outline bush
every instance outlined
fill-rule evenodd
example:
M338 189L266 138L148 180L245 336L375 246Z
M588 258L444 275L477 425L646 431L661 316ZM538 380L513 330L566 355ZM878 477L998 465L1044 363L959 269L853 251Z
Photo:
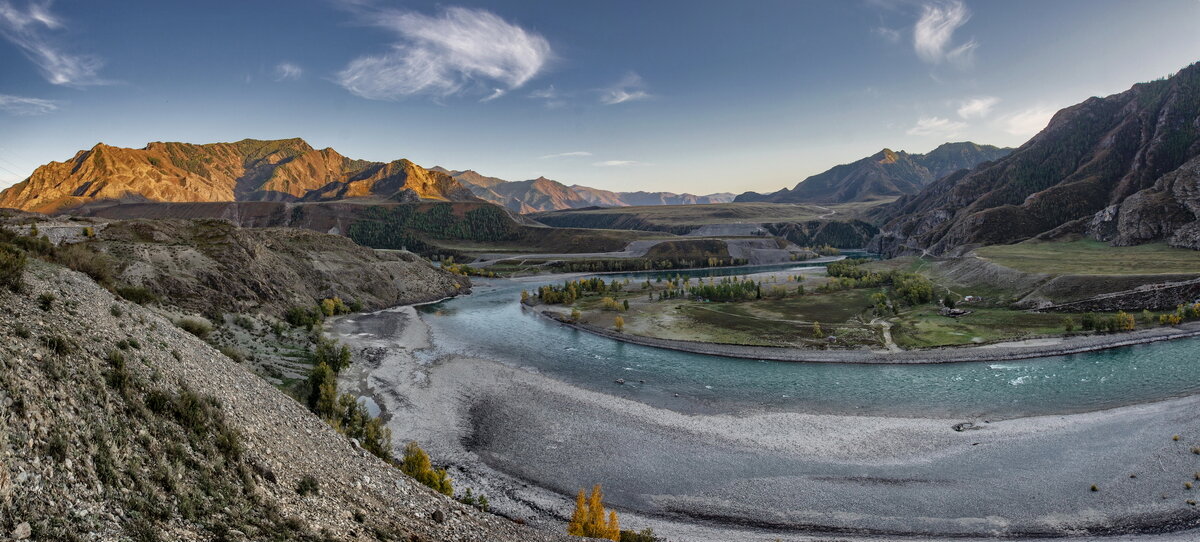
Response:
M71 269L85 274L101 285L108 287L112 282L112 264L110 258L106 255L93 250L84 244L73 244L60 247L54 254L55 261Z
M316 479L311 475L306 475L301 478L297 484L296 491L299 495L304 496L312 494L319 494L319 485Z
M320 310L314 307L292 307L286 312L285 319L291 326L306 328L310 329L323 321L323 316Z
M401 467L402 471L419 482L447 496L453 496L452 483L445 469L433 469L428 454L415 442L410 442L406 445Z
M178 327L202 339L206 339L212 331L212 326L207 322L197 318L185 317L175 322Z
M27 257L25 252L9 245L0 245L0 287L6 288L12 291L18 291L22 285L22 279L24 270L27 264Z
M621 530L620 535L619 542L658 542L663 539L658 538L650 528L647 528L639 532Z
M39 295L37 299L39 306L43 311L47 311L51 310L54 301L57 299L55 295L47 292Z
M121 297L131 302L143 305L149 303L158 301L159 297L146 288L139 286L125 286L116 288L116 293Z

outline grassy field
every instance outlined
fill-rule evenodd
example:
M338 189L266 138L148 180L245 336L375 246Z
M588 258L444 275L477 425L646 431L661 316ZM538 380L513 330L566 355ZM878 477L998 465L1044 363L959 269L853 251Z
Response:
M1108 275L1192 273L1200 274L1200 251L1169 247L1161 242L1130 247L1112 247L1102 242L1086 239L1063 242L1039 242L1029 241L1012 245L998 245L982 247L976 250L977 255L1000 265L1027 272L1057 274L1085 274Z
M966 307L973 313L956 318L939 315L936 307L930 304L902 314L894 320L899 324L893 328L893 338L897 345L906 349L999 342L1051 335L1060 335L1064 333L1064 318L1071 317L1078 326L1080 315L1057 313L1035 313L999 308L982 308Z

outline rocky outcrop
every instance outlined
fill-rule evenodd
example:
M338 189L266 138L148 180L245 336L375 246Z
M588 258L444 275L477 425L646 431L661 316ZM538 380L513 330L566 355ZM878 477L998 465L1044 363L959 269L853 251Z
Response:
M1089 236L1112 243L1117 246L1128 246L1153 241L1165 240L1173 246L1200 250L1200 156L1156 180L1153 186L1134 193L1119 204L1109 206L1095 214L1088 223L1086 232Z
M0 207L52 213L94 202L146 202L325 201L333 199L364 198L399 201L430 200L477 201L470 191L446 174L422 168L405 159L386 163L348 159L332 149L316 150L299 138L273 141L249 140L199 145L184 143L151 143L141 149L114 147L100 143L64 162L52 162L38 168L30 177L0 193Z
M550 541L569 537L531 530L435 493L359 447L282 392L152 310L118 299L83 275L34 260L26 274L22 293L0 292L0 436L0 537L37 540L238 540Z
M806 178L790 190L785 189L767 195L749 192L738 196L734 201L743 202L809 203L838 203L881 200L919 192L925 185L961 169L970 169L983 162L998 159L1010 153L1011 149L963 142L944 144L926 154L912 154L884 149L871 156L852 163L836 166L825 172Z
M978 166L967 174L953 174L926 187L918 194L900 198L873 215L883 231L873 244L887 255L910 253L950 254L965 245L1011 243L1042 235L1065 225L1094 219L1091 232L1123 244L1158 238L1172 238L1182 229L1177 246L1185 246L1199 228L1183 223L1187 206L1175 193L1176 187L1191 194L1195 183L1187 181L1194 166L1181 167L1200 154L1200 64L1193 64L1167 79L1135 85L1130 90L1103 98L1093 98L1058 112L1042 132L1004 158ZM1155 188L1162 177L1182 168L1178 179ZM1147 191L1133 200L1125 214L1120 211L1126 200L1143 191Z

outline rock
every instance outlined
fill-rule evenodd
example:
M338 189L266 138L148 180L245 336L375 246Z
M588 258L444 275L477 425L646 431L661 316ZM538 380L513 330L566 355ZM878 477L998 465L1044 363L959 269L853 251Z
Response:
M13 539L20 540L28 539L32 533L32 529L30 523L26 522L22 522L14 528L11 535Z
M614 382L621 385L625 384L625 379L621 378L619 378L614 381Z
M972 422L962 422L952 426L953 430L957 432L961 432L969 430L977 430L982 428L977 426Z
M446 518L445 513L441 509L437 509L432 513L431 517L436 523L441 524L445 522Z

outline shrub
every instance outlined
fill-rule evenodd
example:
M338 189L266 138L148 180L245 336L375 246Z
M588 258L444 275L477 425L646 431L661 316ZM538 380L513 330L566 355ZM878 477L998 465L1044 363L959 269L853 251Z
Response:
M336 341L318 337L316 346L311 356L310 360L313 365L325 364L335 373L340 373L341 370L349 366L352 358L351 352L347 346L341 345Z
M428 454L415 442L410 442L406 445L401 467L402 471L419 482L447 496L453 496L452 483L445 469L433 469Z
M0 245L0 286L15 292L21 288L23 273L27 263L27 257L25 252L8 245Z
M94 250L82 243L78 243L61 247L54 254L55 261L71 269L85 274L101 285L108 287L112 282L112 263L108 256Z
M639 532L631 531L621 531L620 534L619 542L658 542L662 540L655 535L652 529L647 528Z
M219 349L221 353L235 362L240 364L245 362L245 355L239 350L235 348L227 347L223 347Z
M66 354L72 351L74 345L67 338L57 335L43 335L40 339L41 344L56 354L61 355Z
M322 322L323 318L322 313L316 307L292 307L286 312L285 319L291 326L306 328L310 328Z
M39 295L37 299L39 306L43 311L48 311L52 309L53 303L57 298L54 294L48 292Z
M320 304L321 312L327 317L349 313L351 309L338 297L337 297L323 299Z
M319 493L319 485L315 477L311 475L306 475L297 482L296 492L302 496Z
M158 301L159 297L145 287L137 286L125 286L116 288L116 293L121 297L129 301L142 305L149 303Z
M212 330L212 326L207 322L197 318L186 317L174 322L178 327L202 339L206 339Z

